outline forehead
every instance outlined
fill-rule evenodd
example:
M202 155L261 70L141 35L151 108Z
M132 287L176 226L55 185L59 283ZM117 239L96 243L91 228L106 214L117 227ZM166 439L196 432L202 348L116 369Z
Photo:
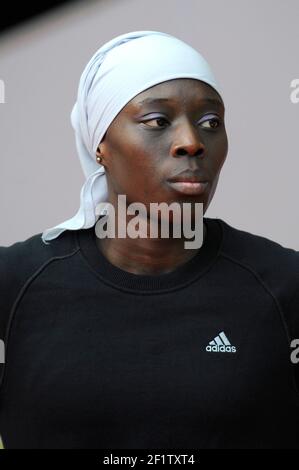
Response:
M125 107L127 110L139 108L153 103L154 101L162 103L182 104L188 102L193 104L195 100L199 102L208 102L217 104L224 108L223 102L219 94L211 86L204 82L194 79L184 78L186 79L174 79L163 82L151 87L135 96Z

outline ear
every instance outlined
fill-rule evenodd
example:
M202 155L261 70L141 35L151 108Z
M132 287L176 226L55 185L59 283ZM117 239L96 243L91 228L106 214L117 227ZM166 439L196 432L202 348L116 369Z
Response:
M105 146L105 145L104 141L107 133L107 130L104 135L101 140L101 141L98 145L98 147L96 153L97 157L98 155L102 156L103 154L103 147L101 150L100 146Z

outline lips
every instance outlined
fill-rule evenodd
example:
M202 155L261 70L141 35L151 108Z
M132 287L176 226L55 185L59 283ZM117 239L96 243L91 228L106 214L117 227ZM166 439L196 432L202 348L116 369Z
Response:
M178 182L168 181L168 185L177 192L187 195L200 195L204 193L208 185L208 182L200 182L180 181Z
M199 195L204 193L208 186L208 182L206 178L205 178L197 172L184 172L167 180L168 184L177 192L188 195Z
M183 182L198 183L204 182L208 181L205 179L201 179L197 177L174 177L176 178L168 179L169 182Z
M189 170L182 172L175 175L167 180L167 181L174 182L205 182L209 179L203 175L200 171L196 170L194 171Z

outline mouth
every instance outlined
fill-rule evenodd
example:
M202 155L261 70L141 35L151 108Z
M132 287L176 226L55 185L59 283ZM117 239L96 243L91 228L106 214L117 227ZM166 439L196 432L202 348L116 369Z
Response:
M208 181L203 177L198 174L198 172L185 172L167 180L168 185L177 192L188 195L199 195L203 194L206 190L208 186Z
M185 181L168 181L168 185L177 192L182 194L189 195L199 195L203 194L206 190L208 185L208 181L200 181L202 182L196 181L189 181L183 180Z

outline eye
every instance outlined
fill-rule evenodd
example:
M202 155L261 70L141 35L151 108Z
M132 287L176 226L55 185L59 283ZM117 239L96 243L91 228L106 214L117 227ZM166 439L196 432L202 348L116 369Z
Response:
M218 117L214 114L210 114L200 121L199 120L199 124L201 124L203 128L210 129L215 129L219 127L221 123L221 121L219 117ZM159 116L155 117L153 117L147 121L143 121L146 126L154 128L164 127L163 123L168 122L166 118ZM150 125L147 123L151 122L154 122L161 123L156 126Z
M212 117L210 117L206 118L205 116L205 120L199 122L200 124L201 122L204 128L206 128L215 129L219 127L221 122L221 120L217 117L214 116L216 115L208 115ZM211 124L207 126L203 125L204 124L206 124L209 123Z
M149 126L147 127L161 127L160 125L156 126L148 125L148 123L151 122L155 121L158 122L158 121L161 122L161 121L168 122L164 117L158 116L156 117L154 117L148 120L149 121L144 121L144 125L145 124Z

